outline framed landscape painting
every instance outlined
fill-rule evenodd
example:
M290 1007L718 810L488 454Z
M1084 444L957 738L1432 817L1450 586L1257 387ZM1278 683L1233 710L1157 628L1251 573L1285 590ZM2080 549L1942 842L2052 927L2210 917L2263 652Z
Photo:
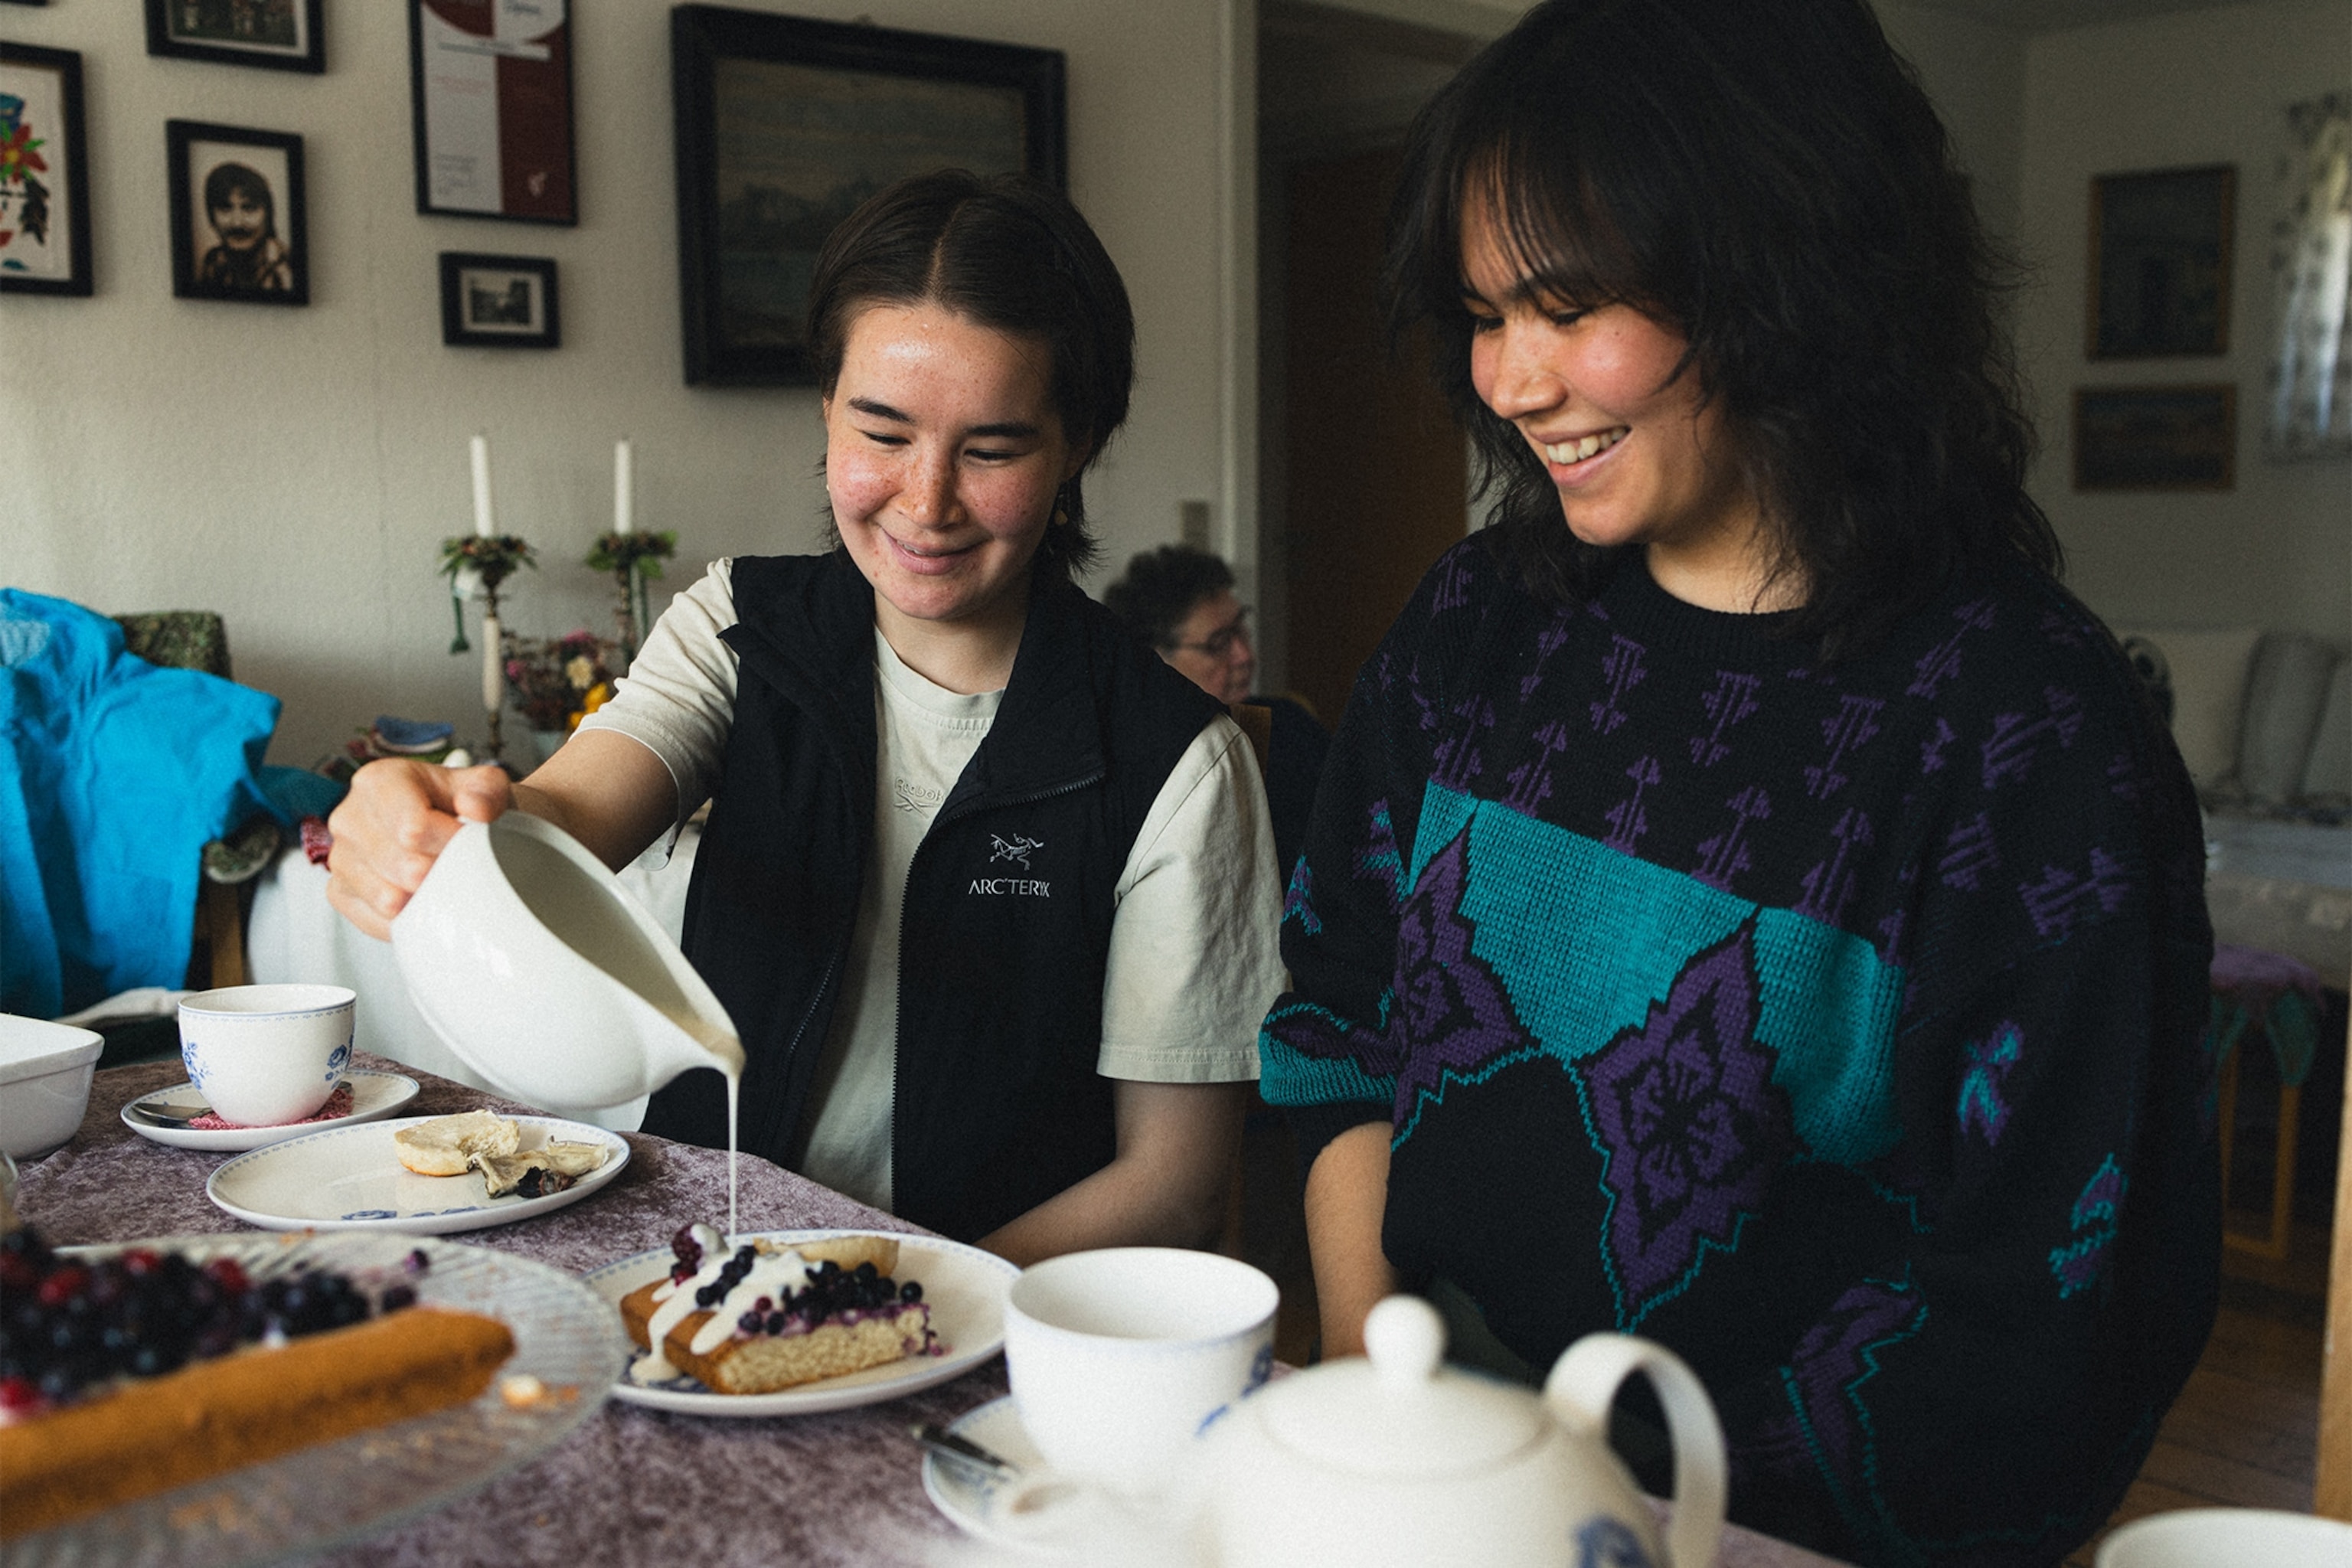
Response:
M0 41L0 291L87 296L93 292L87 152L80 54Z
M1024 171L1060 186L1066 184L1065 58L1057 51L686 4L671 11L685 376L689 384L778 385L813 383L804 315L813 262L833 227L868 195L903 176L950 166L988 174Z
M2079 490L2222 490L2233 488L2236 430L2235 384L2189 386L2078 388L2074 395L2074 488Z

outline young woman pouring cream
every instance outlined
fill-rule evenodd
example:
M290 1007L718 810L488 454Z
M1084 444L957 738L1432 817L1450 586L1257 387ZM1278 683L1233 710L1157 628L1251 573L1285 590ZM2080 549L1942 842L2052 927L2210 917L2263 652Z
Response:
M1132 318L1115 268L1074 208L1035 182L946 173L894 185L843 224L820 258L810 299L836 549L827 555L724 561L667 611L614 700L528 782L509 788L499 773L371 765L336 816L331 896L363 930L384 931L462 817L487 818L511 804L558 824L618 867L710 797L683 943L744 1037L741 1145L877 1205L1023 1261L1089 1246L1198 1242L1215 1226L1255 1059L1255 1017L1280 985L1270 836L1249 746L1216 705L1134 641L1068 580L1090 555L1079 480L1124 417L1132 374ZM691 1073L655 1097L646 1130L713 1145L727 1136L720 1080Z
M1399 315L1434 330L1438 374L1498 493L1493 521L1442 558L1360 676L1325 770L1283 927L1295 990L1266 1020L1264 1093L1290 1110L1311 1163L1306 1207L1328 1353L1355 1349L1370 1303L1396 1287L1425 1290L1447 1310L1455 1355L1525 1375L1592 1329L1640 1332L1677 1351L1708 1385L1727 1430L1733 1518L1844 1561L1891 1567L2054 1564L2100 1525L2131 1480L2212 1322L2219 1245L2199 818L2183 766L2110 637L2054 580L2056 541L2022 484L2031 434L2018 408L1987 245L1932 107L1862 0L1551 0L1481 54L1425 110L1410 141L1390 253Z

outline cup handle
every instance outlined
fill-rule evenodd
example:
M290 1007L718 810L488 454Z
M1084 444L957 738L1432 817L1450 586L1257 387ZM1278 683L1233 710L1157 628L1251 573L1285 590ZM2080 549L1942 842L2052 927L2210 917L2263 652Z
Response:
M1674 1500L1667 1545L1671 1568L1707 1568L1714 1563L1725 1518L1727 1463L1722 1430L1712 1404L1696 1377L1677 1355L1651 1341L1613 1333L1593 1333L1574 1343L1557 1362L1544 1386L1545 1400L1557 1417L1572 1431L1605 1442L1607 1415L1618 1387L1633 1372L1646 1373L1667 1415L1674 1454Z

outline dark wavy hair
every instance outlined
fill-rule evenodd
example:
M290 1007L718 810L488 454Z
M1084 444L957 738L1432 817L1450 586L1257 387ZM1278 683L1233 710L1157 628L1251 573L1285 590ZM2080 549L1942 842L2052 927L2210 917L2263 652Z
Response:
M1086 458L1057 496L1057 509L1068 521L1049 527L1034 563L1074 576L1097 563L1100 550L1087 523L1080 480L1127 416L1134 372L1134 321L1129 300L1117 268L1086 220L1056 188L1025 174L982 176L962 170L945 170L900 180L868 199L834 229L815 262L808 309L811 352L823 394L830 397L838 379L850 326L870 306L932 303L992 330L1042 340L1052 353L1051 396L1066 438Z
M1502 552L1533 590L1565 599L1590 594L1617 552L1574 539L1543 464L1518 431L1484 405L1472 385L1461 230L1465 195L1488 198L1501 243L1543 291L1586 309L1622 303L1681 331L1703 397L1720 403L1770 530L1775 576L1805 584L1804 603L1781 626L1832 659L1868 645L1968 563L2009 554L2056 573L2062 552L2045 516L2023 488L2033 440L1998 304L2019 271L1984 232L1936 111L1863 0L1547 0L1465 68L1416 117L1393 211L1386 276L1395 331L1433 330L1437 379L1475 443Z
M1154 647L1162 650L1175 648L1182 623L1202 601L1236 585L1231 567L1217 555L1181 543L1166 545L1132 556L1123 575L1104 589L1101 598L1106 607Z

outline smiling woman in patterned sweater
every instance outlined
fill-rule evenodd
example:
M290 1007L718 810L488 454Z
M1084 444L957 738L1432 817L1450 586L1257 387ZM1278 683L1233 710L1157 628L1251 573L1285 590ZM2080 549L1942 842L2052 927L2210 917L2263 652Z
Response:
M1465 1354L1540 1368L1588 1330L1641 1331L1685 1355L1717 1400L1732 1447L1735 1519L1864 1564L2053 1563L2100 1525L2135 1472L2211 1325L2220 1246L2210 1073L2200 1047L2209 948L2198 819L2183 767L2103 626L2054 581L2057 544L2021 479L2030 441L1992 310L1998 274L1931 108L1860 0L1802 0L1761 28L1738 0L1553 0L1479 58L1423 113L1410 150L1391 258L1401 321L1435 328L1440 375L1500 491L1495 523L1441 559L1356 682L1284 913L1291 991L1265 1022L1262 1089L1300 1129L1327 1353L1354 1352L1370 1303L1399 1284L1438 1299Z

